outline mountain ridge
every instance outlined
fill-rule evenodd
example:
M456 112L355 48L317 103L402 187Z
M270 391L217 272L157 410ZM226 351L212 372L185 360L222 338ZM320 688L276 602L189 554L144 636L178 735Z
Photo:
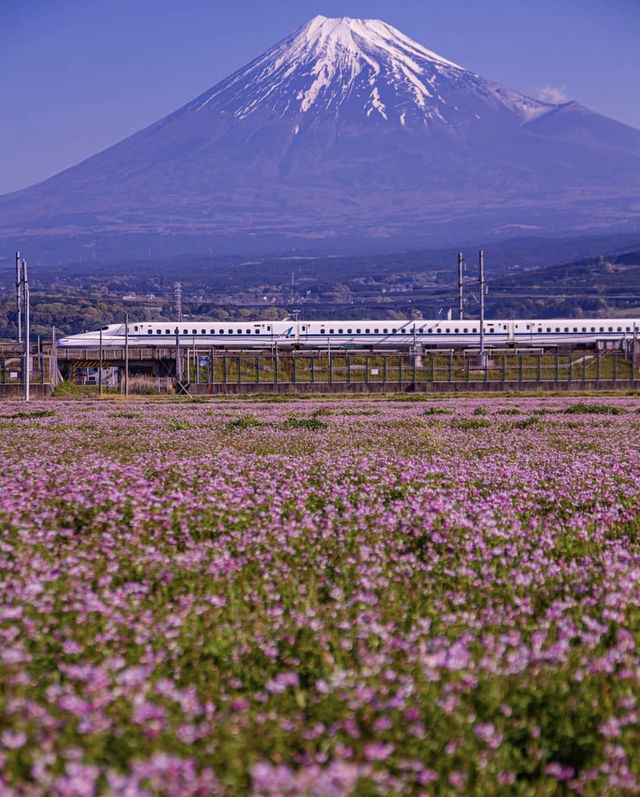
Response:
M208 238L208 246L241 252L249 240L281 249L323 239L363 241L423 240L428 245L480 235L497 236L516 230L548 234L611 228L625 232L640 229L640 132L570 102L553 106L481 77L424 47L382 21L317 16L248 64L164 118L90 158L38 184L0 198L0 238L48 239L90 249L133 235L143 250L148 236Z

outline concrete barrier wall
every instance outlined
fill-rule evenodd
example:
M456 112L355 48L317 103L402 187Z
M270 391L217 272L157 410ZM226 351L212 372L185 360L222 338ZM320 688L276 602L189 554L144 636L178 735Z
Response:
M21 384L0 384L0 400L5 399L20 399L24 398L24 386ZM52 386L48 384L35 383L30 386L30 398L37 399L49 398L52 393Z
M241 395L264 394L305 395L314 394L379 394L404 392L409 393L431 393L435 394L481 392L485 393L518 392L543 392L566 391L577 392L623 390L640 390L640 379L633 380L549 381L518 381L424 382L384 382L282 383L266 383L252 384L246 383L208 384L193 384L188 387L190 395Z

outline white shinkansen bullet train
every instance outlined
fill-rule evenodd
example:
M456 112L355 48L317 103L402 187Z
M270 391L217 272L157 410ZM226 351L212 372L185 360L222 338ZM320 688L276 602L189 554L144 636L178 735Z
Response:
M478 346L480 329L478 320L353 320L309 321L288 319L281 321L231 322L227 321L135 322L128 324L128 345L132 347L174 346L177 338L179 345L238 350L278 348L283 349L322 349L326 348L399 349L420 345L426 348L461 348ZM487 349L512 346L535 347L602 347L632 339L640 329L640 318L596 318L566 319L484 320L484 344ZM61 348L98 348L100 340L104 348L124 347L125 343L125 324L111 324L99 330L60 338L56 344Z

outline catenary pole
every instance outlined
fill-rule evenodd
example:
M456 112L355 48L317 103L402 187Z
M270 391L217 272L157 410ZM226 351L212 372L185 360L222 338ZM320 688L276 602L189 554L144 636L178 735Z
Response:
M27 263L25 259L21 259L22 267L23 300L25 321L24 328L24 342L25 346L24 367L24 376L25 402L30 402L30 349L29 345L30 341L30 298L28 282Z
M20 252L16 250L16 297L17 319L17 340L18 344L22 343L22 262Z
M480 294L480 356L484 357L485 353L484 342L484 326L485 304L484 258L483 250L479 250L479 272Z
M99 395L102 395L103 391L103 381L102 377L103 365L103 338L102 327L99 332L99 366L98 381Z
M458 256L458 318L463 320L463 253L459 251Z
M129 355L128 332L128 312L125 315L125 380L124 378L125 386L125 396L128 397L129 391Z

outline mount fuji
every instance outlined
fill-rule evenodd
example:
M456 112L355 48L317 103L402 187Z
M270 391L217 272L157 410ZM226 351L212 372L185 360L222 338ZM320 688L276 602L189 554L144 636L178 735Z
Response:
M484 78L432 52L382 21L317 16L271 49L171 115L81 163L37 185L0 197L0 240L54 255L115 257L133 253L220 252L280 251L288 248L401 247L455 243L475 237L504 238L519 234L640 230L640 132L572 102L555 105L539 101Z

